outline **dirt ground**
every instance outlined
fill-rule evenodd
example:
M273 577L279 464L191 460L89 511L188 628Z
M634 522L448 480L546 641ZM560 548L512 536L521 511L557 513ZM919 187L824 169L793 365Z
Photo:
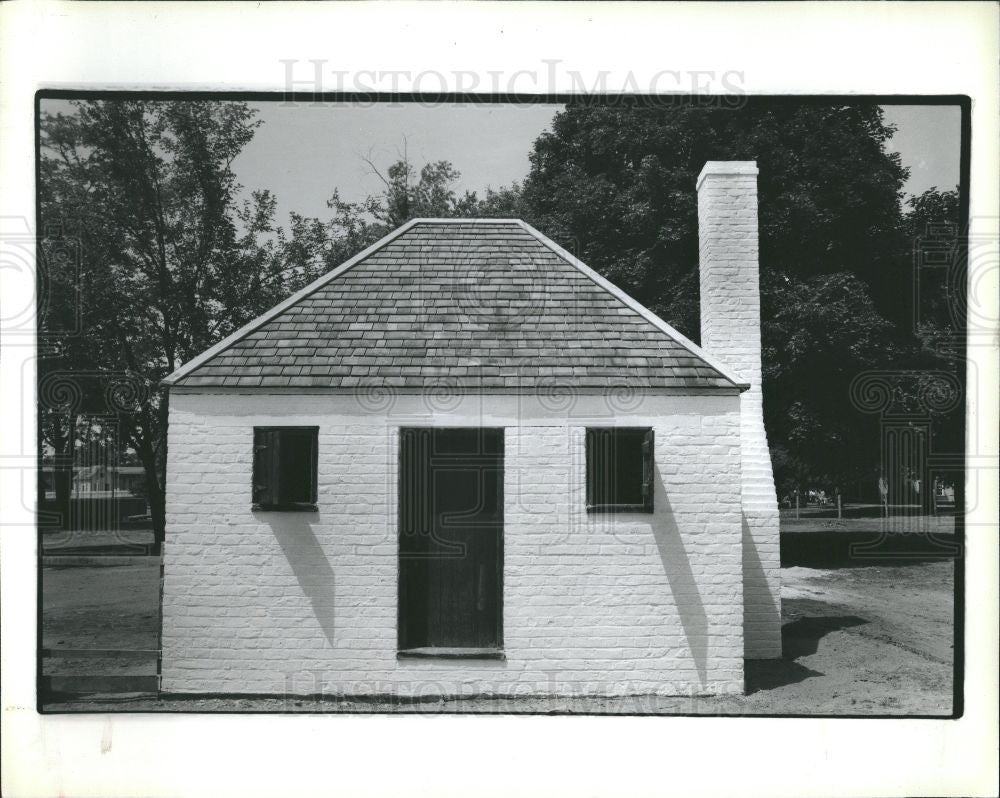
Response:
M136 694L55 697L44 706L46 711L216 711L564 713L568 712L623 713L863 715L951 715L952 709L953 616L954 569L952 560L869 561L836 568L786 567L782 569L783 638L784 654L782 660L746 662L746 695L729 697L511 698L480 698L412 703L343 699L227 698L185 699ZM43 571L43 647L58 652L59 648L116 649L155 649L157 644L159 559L151 557L47 559ZM155 655L127 658L46 658L44 674L64 679L78 674L155 675Z

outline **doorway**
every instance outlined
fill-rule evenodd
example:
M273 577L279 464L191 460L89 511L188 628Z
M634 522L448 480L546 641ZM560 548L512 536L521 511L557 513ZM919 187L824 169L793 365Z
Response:
M498 656L502 650L503 488L504 458L504 433L500 428L403 428L400 439L398 644L400 656Z

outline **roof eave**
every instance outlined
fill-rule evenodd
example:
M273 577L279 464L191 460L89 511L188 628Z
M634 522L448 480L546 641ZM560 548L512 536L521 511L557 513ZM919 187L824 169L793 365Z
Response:
M357 395L359 391L369 388L391 389L393 395L421 395L440 390L442 386L426 387L387 386L379 383L346 387L342 386L239 386L214 384L189 385L183 383L174 387L179 394L246 394L250 395L291 394ZM739 394L744 389L731 385L672 386L647 386L635 389L637 393L645 395L684 395ZM520 387L454 386L450 391L456 395L479 395L494 394L531 396L547 389L547 387L533 389ZM606 395L619 390L621 385L613 386L591 386L573 387L579 395Z

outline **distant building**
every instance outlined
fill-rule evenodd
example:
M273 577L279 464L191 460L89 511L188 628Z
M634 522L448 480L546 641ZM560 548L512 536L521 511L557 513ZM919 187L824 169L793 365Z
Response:
M141 488L146 470L141 466L117 466L94 465L73 467L73 477L71 497L107 495L135 495ZM42 478L47 498L55 498L55 468L49 464L42 468Z

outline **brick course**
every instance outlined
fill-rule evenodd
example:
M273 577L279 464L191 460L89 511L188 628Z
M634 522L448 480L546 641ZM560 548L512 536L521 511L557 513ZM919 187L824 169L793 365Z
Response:
M175 390L171 395L163 613L163 690L170 693L369 694L691 694L743 691L743 564L741 555L740 400L736 392L699 395L651 394L629 398L579 395L571 400L511 395L392 395L376 410L369 395L185 394ZM504 629L506 661L396 659L396 504L398 430L401 425L503 426L505 430ZM655 514L587 515L584 505L584 428L613 425L655 427ZM273 424L319 425L319 497L317 514L251 511L252 427Z

